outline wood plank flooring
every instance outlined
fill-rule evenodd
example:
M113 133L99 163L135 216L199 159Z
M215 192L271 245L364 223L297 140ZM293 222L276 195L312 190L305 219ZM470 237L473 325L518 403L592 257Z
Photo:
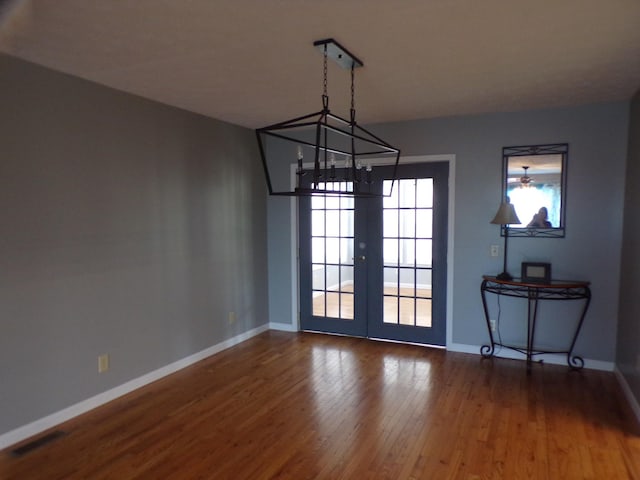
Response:
M0 453L0 478L8 480L103 479L467 479L596 479L601 480L640 479L640 435L612 373L595 371L573 372L562 366L536 364L528 377L523 362L503 359L484 360L478 355L460 354L422 347L308 333L268 332L57 427L68 434L20 457L13 457L8 449Z
M395 324L425 327L431 327L432 314L431 299L432 293L431 289L417 289L385 287L383 299L383 322ZM313 296L313 315L323 317L340 318L344 320L352 320L354 316L353 291L352 285L348 285L339 292L330 292ZM414 312L414 303L417 297L417 307ZM402 304L398 315L398 302Z

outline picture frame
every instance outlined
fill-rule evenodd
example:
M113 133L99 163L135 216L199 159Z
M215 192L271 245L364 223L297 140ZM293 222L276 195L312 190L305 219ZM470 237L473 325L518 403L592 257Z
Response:
M531 283L549 283L551 280L551 264L542 262L522 262L521 267L521 281Z

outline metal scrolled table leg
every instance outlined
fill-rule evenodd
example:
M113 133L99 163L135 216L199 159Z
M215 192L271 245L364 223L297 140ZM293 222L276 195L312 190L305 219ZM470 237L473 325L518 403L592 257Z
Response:
M578 336L585 318L591 299L591 294L589 286L584 287L584 295L586 300L575 332L572 341L571 345L567 354L567 362L569 367L574 370L578 370L584 368L584 361L582 357L576 355L572 355L573 350Z
M489 358L493 356L495 352L495 344L489 318L488 308L486 303L485 288L488 281L484 280L481 285L481 295L484 313L488 331L490 338L490 345L482 345L480 349L481 355L485 358Z

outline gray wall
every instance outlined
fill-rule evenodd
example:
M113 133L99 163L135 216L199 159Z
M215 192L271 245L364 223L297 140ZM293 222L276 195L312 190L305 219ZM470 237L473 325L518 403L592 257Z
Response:
M509 271L518 273L521 261L550 261L556 278L584 279L592 281L593 301L577 346L577 353L589 359L614 362L615 351L621 240L623 195L629 104L625 102L570 108L413 121L369 126L371 130L392 144L401 147L403 155L456 154L453 296L453 343L478 345L489 340L481 311L479 288L482 274L497 273L502 269L501 258L489 257L490 244L504 244L497 227L488 223L496 212L501 196L501 149L505 146L566 142L570 144L568 169L567 224L565 239L513 238L509 244ZM288 203L278 200L269 202L269 242L270 272L270 312L272 321L291 322L291 312L282 305L275 307L274 301L283 296L291 284L289 251L292 247L289 232L290 217ZM545 305L542 314L547 320L541 327L539 339L551 346L562 338L574 313L571 306L556 307ZM525 316L525 307L523 302L516 308L519 315ZM519 331L506 333L523 337L524 329L522 325Z
M0 56L0 375L0 435L267 322L266 191L252 131L135 97L5 56ZM97 355L109 353L112 367L104 374L97 374ZM230 310L238 315L235 324L227 321Z
M617 355L616 362L618 368L625 378L636 399L640 402L640 299L637 295L640 291L640 221L638 210L640 203L640 186L637 181L640 176L640 90L635 96L631 105L625 197L624 227L622 257L622 265L620 285L620 306Z

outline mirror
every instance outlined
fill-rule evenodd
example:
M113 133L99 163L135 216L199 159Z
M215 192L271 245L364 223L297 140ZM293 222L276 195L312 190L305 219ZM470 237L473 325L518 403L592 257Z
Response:
M565 237L566 169L568 153L568 143L543 145L511 147L503 147L503 196L509 197L522 224L509 226L509 236Z

